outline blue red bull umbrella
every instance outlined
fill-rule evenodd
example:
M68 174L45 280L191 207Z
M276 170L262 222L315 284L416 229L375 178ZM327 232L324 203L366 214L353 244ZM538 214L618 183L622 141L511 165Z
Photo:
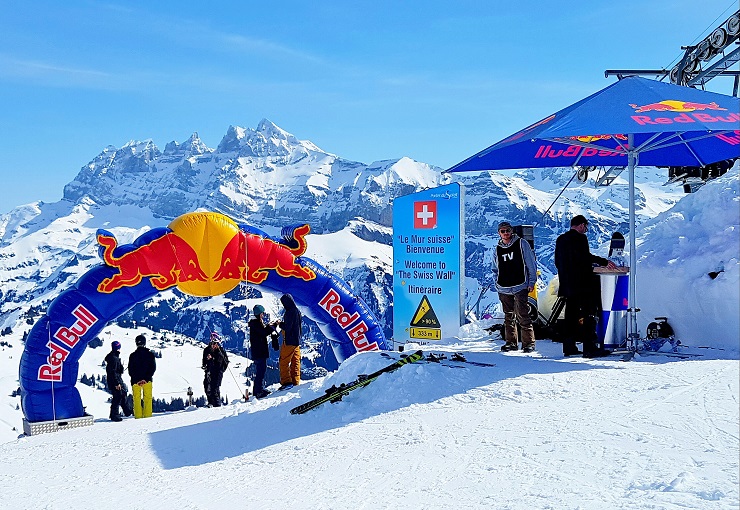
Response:
M669 84L638 77L627 77L570 106L539 121L453 166L447 172L578 166L624 166L629 168L630 276L629 290L630 318L628 331L634 347L638 335L637 328L635 295L636 277L634 170L636 166L703 166L721 161L740 157L740 100L735 97Z

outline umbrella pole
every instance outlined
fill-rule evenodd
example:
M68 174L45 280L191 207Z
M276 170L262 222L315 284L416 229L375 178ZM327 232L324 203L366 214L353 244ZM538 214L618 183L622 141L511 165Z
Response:
M628 163L629 185L629 214L630 268L628 297L629 301L628 348L633 351L637 350L639 338L637 323L636 290L636 250L635 191L635 182L634 178L637 155L634 151L634 138L633 134L628 134Z

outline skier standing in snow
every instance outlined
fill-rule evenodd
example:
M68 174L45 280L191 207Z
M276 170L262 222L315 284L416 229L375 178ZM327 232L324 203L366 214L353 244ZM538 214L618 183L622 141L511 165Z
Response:
M281 386L279 389L287 389L300 383L301 356L300 349L300 340L302 336L302 316L295 303L292 295L285 293L280 299L284 309L283 319L279 324L283 332L283 343L281 347L279 365Z
M221 406L220 386L222 381L223 375L228 366L229 361L226 352L220 344L218 333L212 332L211 335L209 345L205 347L203 354L202 367L205 371L204 384L204 388L209 406L217 407Z
M591 358L604 356L610 354L596 344L596 319L599 305L598 288L593 271L594 264L612 269L616 267L614 263L604 258L591 254L586 236L588 221L583 215L577 215L570 221L571 229L557 238L554 256L559 278L558 296L566 297L565 316L566 330L563 341L563 352L565 356L581 354L576 345L578 341L583 343L583 357Z
M156 360L153 352L146 348L146 339L144 335L138 335L135 340L137 348L129 357L129 361L128 372L131 378L133 398L133 412L135 418L152 417L152 390L153 376L156 370ZM143 409L142 406L142 397L143 399Z
M119 406L127 417L131 415L132 411L127 402L127 388L123 380L124 367L120 359L120 355L121 343L114 340L111 344L111 352L105 357L106 369L106 377L108 388L112 396L110 412L110 419L115 422L122 421L119 411Z
M528 295L534 288L537 278L536 263L534 254L528 242L520 238L514 233L510 223L505 221L499 224L498 229L500 239L497 245L492 269L493 277L504 313L504 333L505 345L500 349L505 352L518 350L518 339L516 321L520 325L522 341L522 350L527 353L535 351L535 337L531 318L528 312Z
M267 360L269 357L268 338L271 334L275 334L275 327L270 324L265 324L263 315L265 311L264 307L260 305L255 305L253 309L254 317L248 322L250 339L250 358L254 361L256 370L253 391L255 398L260 399L271 393L264 388L264 377L266 372Z

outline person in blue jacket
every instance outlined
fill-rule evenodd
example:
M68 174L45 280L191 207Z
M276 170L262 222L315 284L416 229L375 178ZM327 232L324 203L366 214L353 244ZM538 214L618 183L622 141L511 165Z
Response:
M519 350L516 325L518 322L521 332L522 350L527 353L535 351L535 337L532 320L529 314L528 295L534 289L537 278L536 262L534 254L528 242L517 236L509 222L503 220L498 227L498 232L500 237L493 262L493 279L497 290L504 314L504 337L505 343L501 350L505 352Z

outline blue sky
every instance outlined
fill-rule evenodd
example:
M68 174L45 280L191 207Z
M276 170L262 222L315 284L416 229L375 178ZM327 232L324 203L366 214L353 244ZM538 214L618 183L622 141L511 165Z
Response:
M230 125L255 128L262 117L340 157L365 162L405 157L446 168L514 132L612 83L616 78L604 78L604 69L670 67L682 56L681 46L696 42L738 8L735 0L640 0L576 2L529 1L364 1L200 2L67 0L63 1L3 1L0 22L0 178L0 213L34 200L58 201L66 184L107 145L119 147L129 141L151 139L162 149L168 141L183 141L196 131L209 147L216 147ZM732 79L713 79L709 89L730 95Z

